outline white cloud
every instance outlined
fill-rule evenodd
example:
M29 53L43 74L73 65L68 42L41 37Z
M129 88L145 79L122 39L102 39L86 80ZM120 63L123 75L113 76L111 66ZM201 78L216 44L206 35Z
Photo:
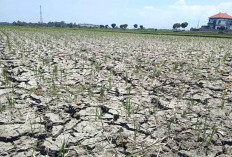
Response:
M158 22L159 24L158 28L171 28L173 24L173 23L180 22L185 22L185 21L189 22L189 28L192 27L196 27L198 23L198 21L200 21L200 25L206 25L208 21L208 17L218 13L219 12L225 12L229 14L232 14L232 2L222 2L216 5L192 5L188 4L185 0L179 0L175 2L176 3L170 5L163 9L157 8L154 6L146 6L142 8L137 10L137 15L142 18L141 19L144 23L150 27L154 27Z
M185 0L179 0L174 4L179 5L186 5L186 4Z
M188 13L189 16L193 15L198 14L210 16L210 15L215 14L219 12L231 12L232 6L232 2L222 2L217 5L190 5L186 4L185 0L178 0L178 2L173 5L169 6L172 9L174 9L178 11L183 11L184 13Z
M142 9L149 10L155 10L155 7L151 6L146 6Z

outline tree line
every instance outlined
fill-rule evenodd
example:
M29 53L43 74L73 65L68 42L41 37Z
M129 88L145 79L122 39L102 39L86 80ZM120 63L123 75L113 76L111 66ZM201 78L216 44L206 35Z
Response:
M112 23L111 26L111 28L115 29L119 28L123 29L127 29L128 25L129 24L122 24L118 26L114 23ZM139 25L137 24L132 25L134 26L134 29L138 29L139 26L140 29L144 29L144 26L143 25L137 26ZM110 28L109 25L100 25L100 28L106 28L106 29Z
M12 24L12 25L17 26L36 26L51 27L58 27L67 28L65 27L74 28L78 28L78 24L74 23L66 23L63 21L59 22L55 22L41 23L40 22L36 23L28 22L30 23L19 21L14 21Z
M70 28L97 28L106 29L110 28L115 29L126 29L128 28L128 24L122 24L118 26L114 23L113 23L110 25L99 25L83 24L69 23L63 22L65 21L58 22L54 21L56 22L40 23L41 22L35 23L29 22L29 23L21 21L14 21L13 23L1 22L0 21L0 25L4 25L6 26L10 25L17 26L24 26L41 27L53 27ZM177 23L173 24L173 29L177 29L182 27L183 28L185 29L188 25L187 21L182 23ZM134 29L144 29L146 28L142 25L135 24L133 25Z
M53 27L70 28L76 28L89 27L91 26L87 26L88 24L85 26L84 24L68 23L63 22L65 21L57 22L40 23L38 22L39 23L35 23L29 22L29 23L21 21L15 21L11 24L12 23L8 23L8 25L21 26L35 26L42 27L40 26L45 27ZM113 29L126 29L128 28L128 24L122 24L118 26L114 23L113 23L109 26L110 25L92 25L92 28L102 28L106 29L110 28L111 25L112 30ZM144 29L146 28L142 25L134 24L134 29Z

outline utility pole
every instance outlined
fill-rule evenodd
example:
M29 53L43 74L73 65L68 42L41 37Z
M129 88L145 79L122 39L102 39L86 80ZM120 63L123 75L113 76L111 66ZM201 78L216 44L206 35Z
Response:
M43 23L42 12L42 8L40 4L40 21L41 25Z

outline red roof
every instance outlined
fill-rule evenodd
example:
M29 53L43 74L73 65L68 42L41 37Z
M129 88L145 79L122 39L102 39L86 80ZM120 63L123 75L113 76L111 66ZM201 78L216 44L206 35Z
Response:
M219 13L215 15L214 15L208 18L219 18L232 19L232 16L229 15L225 13Z

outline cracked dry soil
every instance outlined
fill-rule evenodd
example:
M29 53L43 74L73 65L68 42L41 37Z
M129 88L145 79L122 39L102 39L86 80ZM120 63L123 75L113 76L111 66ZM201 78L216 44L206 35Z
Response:
M210 156L231 157L232 155L232 40L228 39L164 36L126 34L73 30L22 28L0 28L0 148L0 156L22 157L27 156L92 156L101 157L116 156L146 156L150 157L176 156L183 157Z

